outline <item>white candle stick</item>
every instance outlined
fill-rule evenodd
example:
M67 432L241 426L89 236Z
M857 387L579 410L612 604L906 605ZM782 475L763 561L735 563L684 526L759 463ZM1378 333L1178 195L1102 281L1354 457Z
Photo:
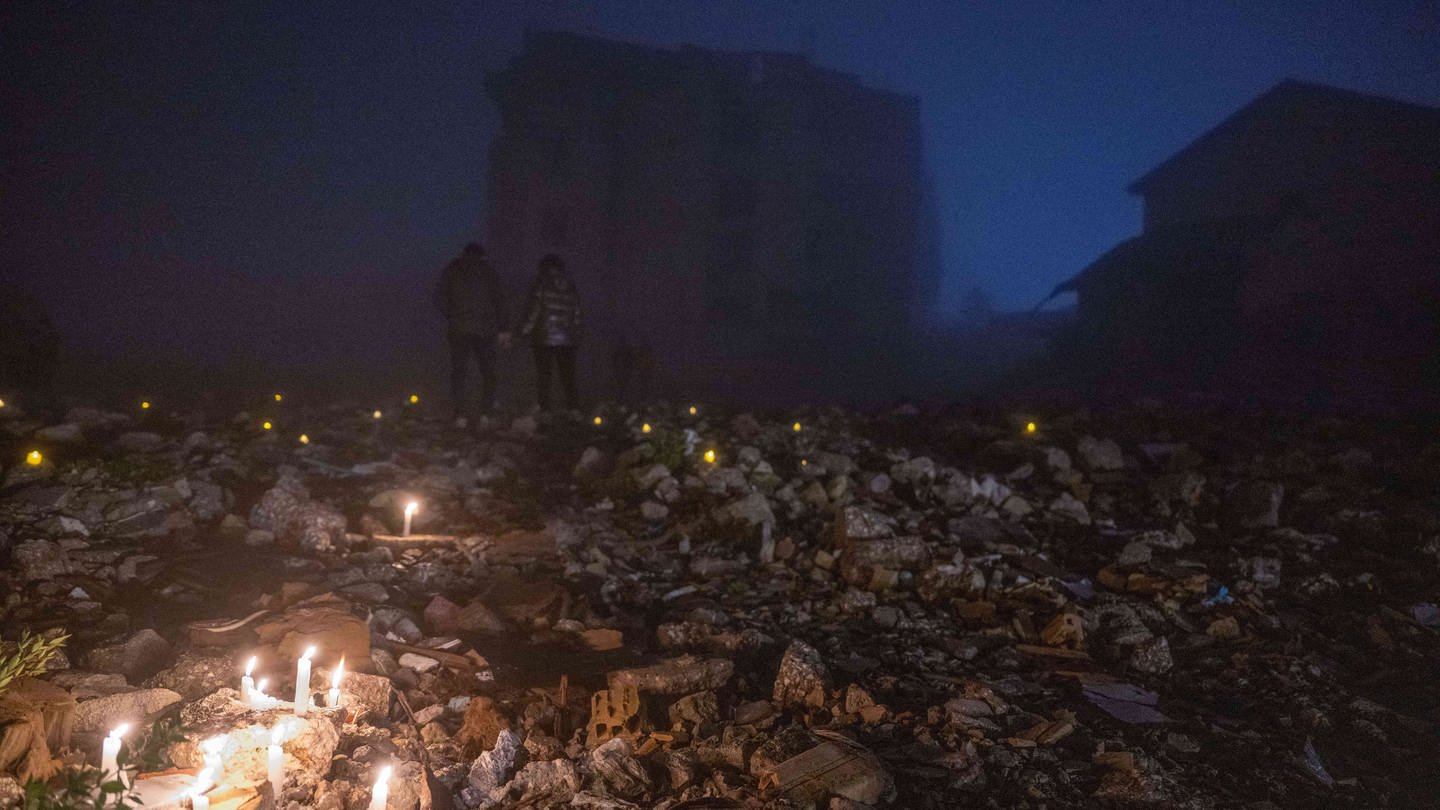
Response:
M205 792L211 786L213 772L209 766L200 771L196 778L196 783L191 792L191 801L193 810L209 810L210 802Z
M128 732L129 724L121 724L111 730L102 743L102 748L100 768L103 776L107 779L118 775L117 759L121 744L121 738Z
M369 810L385 810L388 802L388 783L392 768L387 766L380 771L373 788Z
M284 780L283 765L283 751L280 744L283 739L284 732L283 723L279 723L273 728L271 734L271 743L267 749L267 773L277 807L281 804L280 798Z
M419 509L419 504L415 501L411 501L405 506L404 513L404 520L402 536L409 536L411 533L412 520L413 516Z
M255 705L254 700L255 684L252 677L252 673L257 661L257 657L253 656L247 662L241 684L241 688L242 698L249 707L254 708Z
M295 714L302 717L307 713L310 702L310 692L311 658L316 652L316 647L308 647L297 663L295 702Z
M214 776L223 775L224 771L223 764L221 757L223 749L227 741L226 735L221 735L204 740L201 745L205 770L210 775Z
M339 708L341 696L340 689L340 684L343 677L344 669L344 659L343 655L338 665L332 675L331 686L327 693L327 706L331 708Z

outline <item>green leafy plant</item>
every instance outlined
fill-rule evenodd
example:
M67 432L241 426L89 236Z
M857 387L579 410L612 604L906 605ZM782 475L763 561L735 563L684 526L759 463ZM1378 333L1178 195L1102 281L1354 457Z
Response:
M649 440L654 452L654 461L666 465L672 472L680 470L684 464L686 444L684 431L674 430L657 430Z
M155 721L143 742L136 751L133 758L141 772L156 771L167 765L166 752L171 745L186 740L184 727L178 717L161 717Z
M12 645L7 644L0 648L0 694L5 691L17 680L43 674L51 657L69 641L69 635L63 633L53 638L34 635L26 631L18 642Z
M119 810L138 807L140 803L121 769L121 774L108 779L96 768L87 766L82 768L68 769L49 781L31 780L24 786L23 810Z

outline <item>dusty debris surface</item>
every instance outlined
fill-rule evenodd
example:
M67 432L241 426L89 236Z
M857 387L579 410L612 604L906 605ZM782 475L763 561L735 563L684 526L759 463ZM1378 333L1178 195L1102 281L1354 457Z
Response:
M317 707L343 653L342 710L317 710L288 726L281 807L367 808L378 770L392 767L388 807L963 807L1354 808L1434 806L1440 762L1440 518L1440 441L1424 426L1140 409L1108 414L806 411L764 414L671 406L561 418L522 416L463 433L415 408L376 421L368 409L285 407L209 423L197 416L74 409L51 425L6 408L0 538L5 553L3 633L72 634L42 679L0 693L1 796L14 797L17 778L97 760L100 736L119 721L136 724L137 771L194 774L204 739L227 732L224 782L258 806L273 801L260 748L281 710L250 711L235 690L252 654L274 697L294 695L295 657L314 644ZM411 537L397 537L409 501L418 503Z

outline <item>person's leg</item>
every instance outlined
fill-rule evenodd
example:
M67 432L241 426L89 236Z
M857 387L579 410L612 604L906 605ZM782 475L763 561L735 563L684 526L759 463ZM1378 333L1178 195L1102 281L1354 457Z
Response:
M460 418L466 415L466 380L470 349L470 345L466 335L451 332L448 336L451 368L450 387L451 403L454 417Z
M537 398L542 411L549 411L551 407L550 392L550 377L553 348L536 344L534 348L536 371Z
M482 378L482 400L481 405L484 413L490 413L494 411L496 403L497 378L496 373L496 338L478 335L474 349Z
M566 407L571 410L578 410L578 395L576 381L576 358L577 350L574 345L554 347L555 357L559 372L560 381L563 388L566 402Z

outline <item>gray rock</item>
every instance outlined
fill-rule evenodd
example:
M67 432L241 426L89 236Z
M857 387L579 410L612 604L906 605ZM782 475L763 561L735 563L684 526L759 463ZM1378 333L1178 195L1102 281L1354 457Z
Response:
M144 686L172 689L187 700L196 700L236 681L235 673L244 666L227 656L206 656L187 651L178 657L174 666L159 672L145 681Z
M818 651L804 642L797 639L791 642L783 655L773 688L772 701L782 706L796 705L821 708L825 703L830 686L829 672Z
M92 734L105 732L122 723L129 723L133 727L149 725L155 718L182 700L179 694L169 689L157 688L153 689L142 689L103 696L79 703L76 712L75 731L80 734Z
M71 423L66 423L42 428L35 433L35 438L46 443L59 444L70 444L79 443L84 440L83 432L80 425Z
M28 582L51 579L75 572L75 565L62 546L49 540L32 540L17 544L12 551L12 566L22 580Z
M122 642L95 648L87 655L87 665L92 669L103 672L119 672L133 683L137 683L165 667L171 655L171 645L154 630L145 628Z
M651 666L613 671L607 676L610 690L617 690L627 686L634 686L639 692L662 695L681 695L701 691L722 688L733 674L734 666L730 660L716 658L702 659L691 656L680 656Z
M1112 471L1125 469L1125 462L1122 450L1117 443L1110 439L1099 440L1089 436L1083 436L1077 444L1077 452L1088 468L1093 471Z

